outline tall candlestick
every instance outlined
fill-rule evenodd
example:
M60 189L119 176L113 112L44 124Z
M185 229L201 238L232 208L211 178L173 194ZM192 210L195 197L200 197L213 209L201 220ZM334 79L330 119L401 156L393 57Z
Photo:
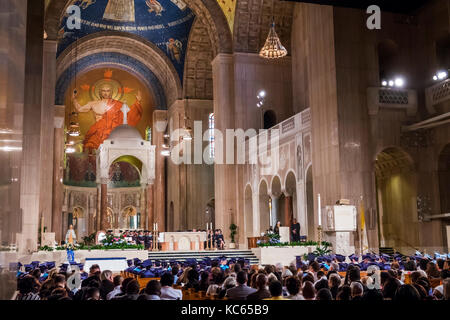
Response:
M321 226L321 198L319 193L318 196L318 225Z

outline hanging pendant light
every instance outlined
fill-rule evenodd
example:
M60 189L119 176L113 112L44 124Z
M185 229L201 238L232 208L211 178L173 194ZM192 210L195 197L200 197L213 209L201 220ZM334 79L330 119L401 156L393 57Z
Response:
M276 59L281 58L287 55L288 52L287 52L286 48L282 45L280 40L275 30L275 22L273 21L270 28L268 36L264 45L259 54L262 57L266 59Z

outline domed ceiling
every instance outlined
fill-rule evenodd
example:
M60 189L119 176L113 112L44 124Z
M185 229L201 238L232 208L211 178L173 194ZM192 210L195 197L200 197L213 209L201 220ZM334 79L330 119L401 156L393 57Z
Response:
M78 5L81 9L81 30L70 30L66 25L68 14L62 19L58 36L58 56L69 46L78 39L93 33L105 31L119 31L133 33L146 39L154 44L165 53L172 62L181 80L183 79L184 63L189 33L193 23L195 16L184 0L74 0L71 4Z

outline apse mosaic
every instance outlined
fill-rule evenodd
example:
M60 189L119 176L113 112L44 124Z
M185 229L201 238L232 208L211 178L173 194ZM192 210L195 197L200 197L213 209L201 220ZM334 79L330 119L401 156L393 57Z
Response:
M142 138L146 137L147 128L151 126L154 103L153 98L144 85L136 78L127 72L119 69L111 68L99 68L88 72L79 76L66 93L66 128L70 128L71 123L79 123L80 135L75 137L70 137L71 141L66 141L76 147L77 152L96 150L116 127L123 124L124 117L123 106L127 103L127 121L130 126L134 126L141 134Z
M105 31L119 31L132 33L141 36L154 44L166 54L172 62L181 79L183 80L184 62L189 34L195 17L193 13L183 0L73 0L72 4L78 5L81 9L81 30L70 30L66 25L68 15L62 19L58 36L59 43L58 48L58 55L62 53L67 47L78 39L93 33Z

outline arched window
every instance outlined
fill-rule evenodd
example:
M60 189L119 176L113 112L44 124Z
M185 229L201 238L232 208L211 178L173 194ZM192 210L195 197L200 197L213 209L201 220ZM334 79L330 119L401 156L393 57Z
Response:
M264 129L269 129L276 125L276 116L275 112L271 110L266 110L268 111L265 111L263 116L264 124Z
M215 151L215 141L214 134L215 124L214 113L210 113L209 116L209 127L208 125L209 131L209 140L210 146L209 155L211 159L214 159Z

